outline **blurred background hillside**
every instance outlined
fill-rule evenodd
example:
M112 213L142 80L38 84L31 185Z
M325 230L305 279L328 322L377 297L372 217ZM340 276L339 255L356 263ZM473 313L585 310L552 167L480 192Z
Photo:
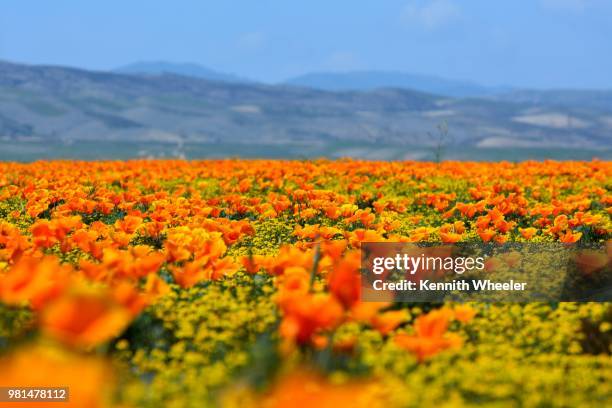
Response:
M520 1L502 5L481 1L440 0L383 2L378 5L315 1L291 6L279 1L235 2L233 6L185 1L176 4L151 1L146 7L109 1L102 7L66 0L38 5L32 14L33 1L12 2L0 12L0 160L32 160L48 158L121 159L133 157L351 157L371 159L414 159L503 160L612 158L612 57L607 39L612 33L612 3L595 0L558 0Z

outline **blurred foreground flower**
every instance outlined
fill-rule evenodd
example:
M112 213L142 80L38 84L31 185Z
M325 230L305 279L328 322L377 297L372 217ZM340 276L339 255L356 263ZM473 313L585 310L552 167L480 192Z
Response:
M446 349L461 347L462 342L461 338L456 334L447 332L450 321L454 318L454 314L451 309L443 308L418 317L415 322L414 326L415 334L411 335L405 333L401 333L394 337L397 345L413 353L417 358L420 363ZM460 314L465 315L465 311Z
M68 285L72 268L69 266L59 264L57 258L51 256L47 256L42 258L28 257L24 257L6 274L0 277L0 300L8 304L15 305L28 305L37 310L54 298L60 295L64 288Z
M288 407L301 408L338 408L348 406L352 408L365 408L392 407L389 395L390 390L381 383L370 380L354 380L340 379L336 381L326 378L307 369L303 369L283 376L278 381L269 391L261 395L251 393L247 395L240 393L231 394L221 402L225 408L251 407L264 408L284 408Z
M44 311L41 318L41 328L44 333L51 337L73 346L87 347L94 346L119 335L132 319L129 309L124 306L106 290L95 288L75 288L50 304Z
M19 402L18 404L0 403L0 407L18 406L23 408L30 407L52 406L88 408L110 407L110 399L113 389L113 374L110 366L103 360L74 353L53 347L39 345L35 345L16 350L11 354L0 358L0 382L1 386L20 387L69 387L69 402L46 403L38 402Z

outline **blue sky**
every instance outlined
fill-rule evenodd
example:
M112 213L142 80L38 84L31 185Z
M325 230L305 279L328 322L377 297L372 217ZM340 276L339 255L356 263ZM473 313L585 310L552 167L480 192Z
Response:
M143 0L108 0L95 2L78 0L3 0L0 9L0 59L23 62L67 65L96 69L108 69L139 60L164 60L176 62L196 62L211 68L265 81L278 81L310 71L339 71L369 69L392 70L470 80L489 85L507 85L544 88L559 87L612 88L612 0L261 0L175 0L171 1Z

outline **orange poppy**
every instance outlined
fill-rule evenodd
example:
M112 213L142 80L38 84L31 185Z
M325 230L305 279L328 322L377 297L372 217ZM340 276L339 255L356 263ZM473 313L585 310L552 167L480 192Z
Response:
M46 306L42 312L40 326L43 333L48 336L59 340L66 344L81 347L89 347L97 345L117 336L122 332L132 319L129 309L117 302L109 292L103 289L95 288L75 287Z

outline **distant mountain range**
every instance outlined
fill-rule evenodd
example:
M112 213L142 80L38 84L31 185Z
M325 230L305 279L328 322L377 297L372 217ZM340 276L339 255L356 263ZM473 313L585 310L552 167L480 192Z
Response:
M478 98L529 104L534 106L547 105L574 108L580 106L598 109L612 105L612 90L573 90L569 89L537 90L522 89L508 86L485 86L474 82L450 79L433 76L390 71L348 71L346 72L329 72L309 73L283 81L277 85L295 86L335 92L340 91L370 91L389 88L411 90L436 95L457 98ZM120 73L157 76L167 74L184 76L216 81L253 84L257 81L231 74L220 72L195 63L175 63L160 61L151 61L147 62L138 62L114 69L113 72Z
M398 88L414 90L427 93L455 97L477 97L493 95L511 91L511 87L488 87L471 82L441 78L433 76L409 74L400 72L382 71L350 71L348 72L328 72L310 73L285 80L280 84L331 91L366 91L384 88ZM195 63L174 63L161 61L136 62L112 70L118 73L153 75L173 74L210 80L230 82L256 82L238 76L217 71Z
M160 75L167 74L179 75L216 81L235 82L252 82L233 74L229 74L210 69L201 65L193 63L175 63L160 61L149 61L147 62L138 62L119 67L113 70L114 72L128 74Z
M398 72L378 71L353 71L349 72L310 73L287 80L286 84L332 91L344 91L355 90L366 91L381 88L399 88L410 89L428 93L454 97L481 97L511 91L510 87L488 87L466 81L452 80L431 76L410 74Z
M124 67L121 72L100 72L54 66L37 66L0 62L0 141L39 141L68 143L80 140L99 141L143 141L181 144L186 143L225 143L282 145L295 143L304 145L334 143L394 146L429 146L436 143L436 126L444 121L448 124L450 137L455 145L476 147L609 148L612 144L612 91L514 91L477 97L462 98L398 88L330 91L286 84L276 85L258 84L189 65L181 67L180 76L175 69L164 64ZM455 93L467 92L470 85L459 92L460 85L454 84Z

